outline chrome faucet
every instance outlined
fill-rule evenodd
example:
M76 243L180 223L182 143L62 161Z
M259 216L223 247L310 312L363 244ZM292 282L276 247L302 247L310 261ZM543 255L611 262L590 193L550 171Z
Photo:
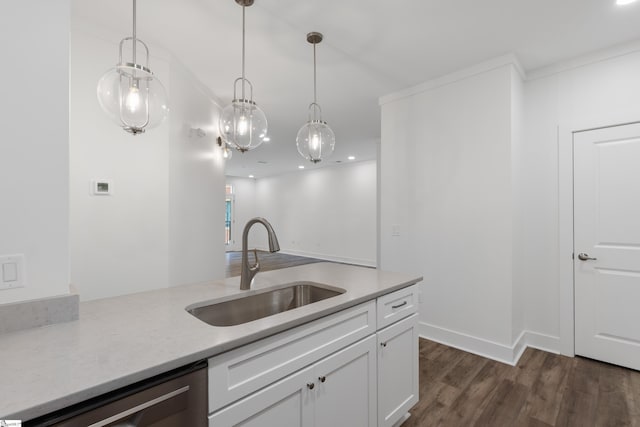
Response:
M265 218L257 217L248 221L243 230L242 243L242 263L240 289L243 290L249 290L253 279L260 269L260 265L259 263L256 249L254 249L255 264L252 266L249 265L248 254L248 236L250 228L256 223L260 223L265 226L268 234L268 238L269 250L271 253L279 251L280 249L276 234L271 225Z

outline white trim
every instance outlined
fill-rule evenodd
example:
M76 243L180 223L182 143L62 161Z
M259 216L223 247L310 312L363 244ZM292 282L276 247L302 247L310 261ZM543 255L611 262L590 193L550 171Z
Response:
M494 360L514 366L515 366L527 347L530 347L553 353L559 353L560 342L560 338L529 331L523 331L513 344L509 346L447 329L428 324L424 322L419 322L419 333L420 337L482 356Z
M534 332L530 331L525 331L524 339L525 347L529 347L556 354L560 354L560 338L558 337L548 335Z
M563 61L544 67L529 71L527 74L527 80L530 81L547 77L564 72L596 63L605 61L635 53L640 51L640 40L637 40L600 50L568 60Z
M515 366L516 348L518 345L509 346L440 327L423 322L419 322L419 335L424 338L485 357ZM515 342L520 342L520 338Z
M383 105L387 103L392 102L457 82L507 65L512 65L518 72L521 76L523 80L526 80L526 74L517 57L513 54L507 54L478 64L414 86L383 96L379 98L379 105Z

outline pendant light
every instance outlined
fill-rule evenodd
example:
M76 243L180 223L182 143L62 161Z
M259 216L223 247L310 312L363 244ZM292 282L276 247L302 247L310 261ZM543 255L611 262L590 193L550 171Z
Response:
M262 142L267 133L267 119L262 111L253 100L253 88L251 83L245 76L245 9L253 4L255 0L235 0L242 8L242 76L234 80L234 93L232 103L224 108L219 119L219 130L222 137L229 146L243 152L257 148ZM240 83L240 96L238 96L238 83Z
M136 0L133 0L133 32L131 37L126 37L119 42L119 59L117 65L105 73L99 81L97 89L97 95L100 106L111 118L115 122L126 131L134 135L142 133L147 129L155 127L164 121L168 113L167 96L162 84L149 68L149 49L143 41L137 38L136 29ZM129 43L131 47L131 62L123 61L123 47ZM144 50L144 63L138 63L138 50L141 46Z
M313 163L317 163L329 156L333 153L335 145L335 136L332 130L322 118L322 112L317 100L316 67L316 45L323 40L323 35L318 32L312 32L307 34L307 41L313 45L314 73L314 100L309 106L309 115L307 123L302 126L298 132L296 139L296 143L298 151L305 159L309 160Z

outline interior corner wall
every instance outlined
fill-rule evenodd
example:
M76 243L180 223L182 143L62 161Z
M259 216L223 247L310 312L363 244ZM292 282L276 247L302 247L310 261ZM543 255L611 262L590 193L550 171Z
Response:
M571 268L571 253L559 253L558 243L560 238L571 235L572 224L561 224L558 219L559 203L568 203L558 197L567 198L571 195L559 194L559 168L571 170L571 164L559 165L558 146L567 142L567 135L559 135L559 129L568 132L576 130L640 121L640 51L632 51L622 55L617 53L611 57L585 63L580 66L556 72L548 72L525 83L525 127L526 187L522 190L526 195L524 207L525 236L524 257L527 261L525 269L526 330L535 331L543 341L541 346L558 351L561 335L561 320L568 310L559 304L559 296L564 288L573 287L573 283L560 283L559 268Z
M380 162L380 215L381 269L415 272L424 276L421 288L423 302L420 307L421 334L461 347L471 347L480 353L488 353L497 348L507 357L512 345L512 252L513 226L511 172L511 91L513 66L508 64L479 73L402 98L389 101L382 105L382 136Z
M255 185L255 212L247 217L256 216L265 217L274 227L283 253L305 256L340 262L369 266L376 266L376 161L364 161L297 172L276 176L257 179ZM266 234L263 227L257 226L252 229L250 237L250 246L267 247ZM237 194L237 202L242 195Z
M4 70L0 72L4 83L0 105L0 119L3 135L0 145L0 192L2 196L0 230L0 255L24 254L26 281L24 288L0 290L0 304L69 294L69 232L68 210L69 192L68 188L69 44L70 1L66 0L54 1L24 0L13 2L3 2L0 17L0 33Z
M83 301L220 278L224 278L224 246L222 225L224 220L224 166L219 151L214 149L215 140L211 125L216 119L218 108L213 99L180 63L169 55L153 57L154 71L167 90L170 108L169 118L159 126L134 136L125 132L101 110L96 99L96 84L104 72L110 67L117 49L117 37L108 40L73 27L71 36L70 113L70 214L71 280ZM90 189L93 180L112 180L112 196L93 196ZM206 135L200 138L192 129L201 129ZM162 51L151 45L151 53Z
M524 83L522 75L512 66L511 75L511 117L510 121L511 131L511 160L513 233L512 250L513 269L512 286L512 330L511 341L517 345L519 339L525 331L525 322L526 312L524 295L526 279L525 270L527 262L524 252L526 248L524 236L528 227L524 220L525 211L524 206L524 201L528 196L525 190L525 183L524 166L527 159L525 155L524 120Z
M169 246L169 286L225 278L224 240L224 197L225 189L224 160L216 141L218 120L220 108L204 86L184 67L173 58L170 71L171 111L169 118Z

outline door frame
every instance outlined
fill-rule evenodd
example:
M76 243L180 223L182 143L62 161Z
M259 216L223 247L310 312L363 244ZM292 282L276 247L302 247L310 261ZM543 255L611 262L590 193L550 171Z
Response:
M573 141L575 133L627 125L640 123L640 121L624 122L617 123L613 120L606 123L601 122L562 124L558 125L558 258L559 308L559 329L560 353L571 357L575 356L575 301L574 288L575 284L573 255L574 251L574 197L573 186L574 182L573 157Z

